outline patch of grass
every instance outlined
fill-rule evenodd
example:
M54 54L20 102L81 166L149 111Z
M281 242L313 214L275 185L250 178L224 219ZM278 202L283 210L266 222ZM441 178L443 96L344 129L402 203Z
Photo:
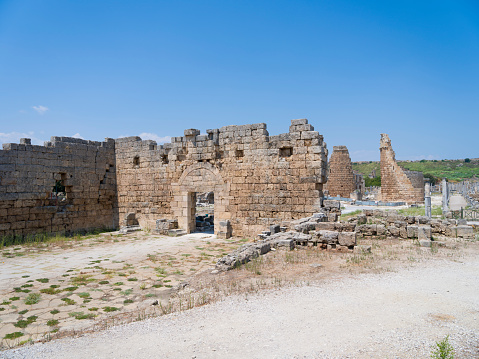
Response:
M74 312L72 312L68 314L70 315L68 316L73 317L78 320L91 319L95 317L96 315L92 313Z
M98 283L102 285L109 284L109 281L105 280L103 280Z
M62 298L61 300L65 302L67 306L68 305L73 305L77 303L73 300L69 298Z
M154 297L158 296L157 295L153 293L149 293L144 296L147 298Z
M53 319L49 320L48 320L46 324L51 327L51 326L55 326L59 324L59 320Z
M341 220L345 220L351 217L356 216L362 213L362 210L357 210L346 214L342 214L340 217Z
M126 301L125 299L123 303L125 304L129 304L135 302L131 299L126 299Z
M151 286L154 288L160 288L164 286L161 284L155 284Z
M72 292L78 289L78 286L71 286L73 287L68 287L63 289L63 291L68 291Z
M71 278L70 281L74 284L79 284L84 285L88 282L92 282L97 280L93 278L92 279L93 275L81 274L79 275Z
M42 278L38 279L35 279L39 282L44 283L48 283L49 281L49 279L47 278Z
M106 306L107 307L103 307L103 310L106 312L110 312L117 311L120 309L116 307Z
M158 274L167 274L167 273L166 269L165 269L161 267L156 267L155 270Z
M22 278L26 278L31 277L29 275L26 275L22 276Z
M15 301L20 300L20 297L12 297L8 299L11 301Z
M122 282L117 282L112 285L117 286L121 286L125 284Z
M172 273L178 275L183 275L184 274L181 270L177 270Z
M30 324L34 322L35 322L38 317L36 316L31 316L24 320L20 320L15 323L14 326L20 328L25 328Z
M2 305L8 305L12 303L9 301L4 300L1 304Z
M76 294L80 297L85 299L90 297L90 293L86 292L83 292Z
M41 299L41 294L39 293L29 293L26 298L25 297L24 303L28 305L33 305L39 303Z
M122 272L118 273L118 276L124 277L128 276L124 273L120 273Z
M17 314L19 314L22 315L27 313L28 311L28 309L26 309L21 311Z
M43 293L51 295L53 295L61 292L61 290L59 290L52 288L43 288L45 289L41 289L40 292Z
M53 315L60 313L59 312L59 310L56 309L49 312Z
M97 311L100 309L96 307L92 307L92 308L87 309L90 311Z
M137 281L139 280L135 277L131 277L126 280L130 281Z
M120 294L127 296L133 293L133 289L126 289L128 290L121 291Z
M6 309L4 307L0 307L0 311L4 311Z
M24 335L23 333L19 332L14 332L12 333L6 334L4 337L4 339L15 339L20 337Z
M28 288L33 287L33 284L25 284L20 287L24 288Z

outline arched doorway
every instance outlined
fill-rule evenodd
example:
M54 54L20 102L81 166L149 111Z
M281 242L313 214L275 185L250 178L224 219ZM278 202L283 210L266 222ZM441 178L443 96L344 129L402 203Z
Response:
M228 188L228 184L224 182L218 169L209 163L197 163L186 168L180 177L178 183L172 185L174 200L173 212L178 221L179 228L183 229L188 233L194 232L196 226L196 221L195 217L196 209L196 193L203 192L214 192L214 230L216 235L219 228L219 221L229 219L229 215L226 211L229 202L227 198Z

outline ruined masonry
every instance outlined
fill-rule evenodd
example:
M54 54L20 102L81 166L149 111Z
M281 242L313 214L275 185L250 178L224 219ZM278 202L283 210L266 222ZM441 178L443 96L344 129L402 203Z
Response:
M381 200L385 202L392 202L403 201L409 203L424 203L424 178L422 172L406 171L397 164L394 152L391 145L391 141L387 134L381 134L380 147L381 186Z
M346 146L334 146L332 154L329 163L329 170L328 181L325 188L328 190L330 196L337 197L349 198L356 189L355 177L353 173L351 160Z
M97 142L64 137L53 137L43 146L31 146L29 139L22 139L20 144L4 144L0 156L0 236L23 236L40 233L65 233L102 227L111 228L137 223L143 228L155 228L157 220L176 222L178 227L189 233L195 229L195 214L196 193L213 192L215 203L215 231L242 236L253 236L266 227L285 221L311 216L320 210L326 177L327 151L323 138L306 119L291 120L290 132L270 137L264 123L238 126L230 126L209 130L203 135L196 129L185 130L183 137L173 138L171 142L160 146L154 141L133 137Z

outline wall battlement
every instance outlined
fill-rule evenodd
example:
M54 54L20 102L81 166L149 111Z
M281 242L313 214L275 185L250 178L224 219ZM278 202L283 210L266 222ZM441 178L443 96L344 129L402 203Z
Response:
M194 208L196 192L215 192L215 228L219 228L219 222L229 220L235 235L252 236L268 225L312 215L321 207L323 185L326 181L327 149L322 137L306 119L291 120L290 132L270 137L265 123L224 127L208 130L202 135L198 129L186 129L182 137L174 137L171 142L160 145L151 140L142 140L137 136L99 142L66 137L53 137L43 146L32 146L27 138L19 144L5 144L0 156L0 236L15 235L21 236L42 232L66 232L99 227L117 227L123 224L123 218L132 213L143 227L154 228L157 218L178 219L179 226L187 231L194 231ZM65 192L58 192L59 185Z

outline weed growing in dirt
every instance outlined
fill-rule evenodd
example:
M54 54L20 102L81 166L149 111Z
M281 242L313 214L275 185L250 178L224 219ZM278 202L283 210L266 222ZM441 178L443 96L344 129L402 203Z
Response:
M433 350L431 354L431 358L436 359L454 359L454 349L450 343L449 342L449 335L447 335L443 340L435 343L435 346L433 346Z
M56 309L49 312L53 315L60 313L59 312L59 310Z
M24 303L28 305L33 305L39 303L41 299L41 294L39 293L29 293L26 298L25 297Z
M89 319L91 319L95 317L96 315L92 313L86 313L86 314L82 312L72 312L68 314L70 315L69 316L73 317L78 320Z
M107 307L103 307L103 310L106 312L110 312L117 311L120 309L116 307L106 306Z
M24 335L23 333L19 332L14 332L12 333L6 334L4 337L4 339L15 339L20 337Z
M46 326L55 326L60 323L58 322L60 321L53 319L52 320L48 320L46 324L48 325Z

